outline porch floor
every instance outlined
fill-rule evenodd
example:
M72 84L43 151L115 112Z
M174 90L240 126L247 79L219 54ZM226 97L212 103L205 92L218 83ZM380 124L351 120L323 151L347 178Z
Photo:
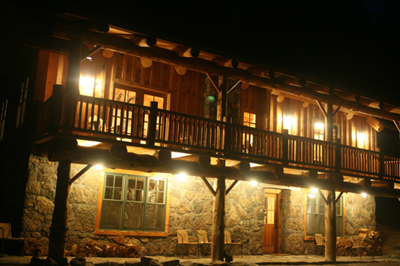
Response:
M267 265L280 265L284 264L307 265L324 264L328 265L330 264L325 262L324 256L320 255L299 255L277 254L266 254L262 255L246 255L242 257L239 255L234 255L233 260L230 264L241 263ZM337 264L346 265L352 265L355 263L363 263L363 265L400 265L400 260L386 256L375 256L374 259L370 256L363 256L361 260L360 257L342 256L337 256ZM123 258L86 257L86 262L90 262L96 265L113 265L117 264L124 265L141 261L137 258ZM161 262L168 260L179 259L181 263L185 261L185 265L190 265L190 262L203 264L207 265L211 265L211 260L209 256L204 258L204 257L197 258L197 256L191 255L183 258L179 257L151 256L150 257L157 259ZM31 256L5 256L0 258L0 265L28 265L31 260ZM69 262L73 257L68 257ZM45 256L40 258L45 259Z

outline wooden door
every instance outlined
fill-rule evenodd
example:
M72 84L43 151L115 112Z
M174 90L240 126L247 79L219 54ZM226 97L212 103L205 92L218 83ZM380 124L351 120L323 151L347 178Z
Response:
M264 221L264 234L263 249L263 253L277 253L278 241L278 194L269 194L265 193L266 203L266 215Z

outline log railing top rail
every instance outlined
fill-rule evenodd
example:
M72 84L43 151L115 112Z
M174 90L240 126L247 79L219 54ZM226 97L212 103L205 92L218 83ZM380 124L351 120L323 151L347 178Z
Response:
M263 163L273 163L287 167L331 172L362 177L400 182L400 157L386 155L379 152L314 139L263 130L195 116L159 109L155 103L150 107L98 98L83 96L72 96L61 93L53 96L39 108L37 118L37 127L33 141L37 143L45 141L45 137L53 137L61 134L79 138L90 139L105 142L111 142L124 141L125 145L150 147L159 149L182 150L189 152L240 160L246 160Z

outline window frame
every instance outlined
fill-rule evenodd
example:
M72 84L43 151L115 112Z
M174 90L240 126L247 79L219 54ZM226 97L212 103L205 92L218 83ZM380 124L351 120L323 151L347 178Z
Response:
M149 180L156 177L155 175L145 175L122 170L116 171L109 169L107 169L104 173L100 181L98 197L96 216L95 227L95 234L100 235L115 235L138 236L145 236L166 237L168 236L169 222L170 195L171 190L167 177L161 177L166 180L165 199L165 207L164 226L164 231L150 231L134 230L120 229L122 230L114 229L104 229L100 228L101 210L102 210L103 200L105 189L105 181L107 174L127 176L123 178L123 183L127 183L127 177L130 176L141 177L145 177L145 181L146 191ZM123 188L124 192L123 191L124 196L127 187L124 184ZM145 215L145 210L142 214ZM147 201L145 204L148 205Z
M308 201L309 195L308 197L308 192L305 192L304 209L304 217L303 236L304 240L314 241L316 236L312 235L307 235L307 213ZM338 217L338 216L342 217L342 235L338 235L335 237L344 237L345 233L345 195L342 194L339 200L341 203L341 213L339 216L337 213L337 208L335 203L335 207L336 217ZM321 202L324 204L323 200L319 192L314 196L318 199L319 197L317 205L316 203L316 208L319 212L319 207ZM323 237L325 237L325 232L322 232ZM319 213L316 214L319 216Z

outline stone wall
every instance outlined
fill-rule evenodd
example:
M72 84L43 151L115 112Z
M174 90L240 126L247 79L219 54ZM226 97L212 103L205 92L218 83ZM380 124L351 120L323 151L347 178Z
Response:
M189 177L184 182L172 177L168 180L171 188L169 225L168 237L126 237L126 242L141 246L144 255L173 255L176 244L176 230L181 229L197 230L201 229L206 230L211 238L212 222L213 196L199 177ZM57 174L57 163L50 162L45 158L31 155L29 167L29 179L26 189L26 196L23 223L28 237L36 238L44 250L48 250L49 229L51 225ZM226 197L226 226L228 231L237 234L232 236L234 241L239 241L242 236L244 254L262 254L264 209L264 193L262 188L252 186L247 182L238 182ZM82 246L94 240L101 244L113 243L112 236L95 235L94 231L97 207L99 184L100 179L104 177L103 173L92 168L73 183L71 187L69 205L68 238L66 247L68 251L75 244ZM72 176L80 171L85 165L73 165L71 171ZM240 254L240 247L233 250L234 254ZM209 179L210 184L214 185L214 179ZM232 181L227 181L228 187Z
M282 252L292 254L315 254L316 250L315 241L305 241L303 231L305 230L304 217L304 205L307 194L300 189L296 190L283 190L282 195ZM376 229L375 204L375 199L371 195L364 198L359 194L349 193L343 194L345 215L345 238L349 239L359 234L358 229L366 228L371 230Z
M171 176L168 183L171 189L169 225L168 237L126 237L127 242L140 246L144 255L173 255L176 245L176 230L181 229L197 230L201 229L206 230L211 238L212 222L213 196L199 177L190 177L183 182ZM58 163L50 162L45 158L32 155L29 164L29 179L26 188L26 195L23 222L28 237L36 238L45 251L48 247L48 240L54 206L54 201ZM265 213L264 207L265 201L263 189L259 186L253 187L247 182L238 182L226 197L226 229L232 233L236 233L232 237L234 241L243 241L243 254L262 254L263 236L263 225ZM94 240L101 244L113 243L112 236L94 235L94 229L96 216L99 184L100 179L104 177L103 172L91 169L72 184L70 193L67 250L74 244L82 245ZM306 193L299 190L282 190L282 244L281 249L283 253L298 254L315 254L315 241L304 241L304 205ZM357 194L344 194L345 216L345 232L346 238L350 238L354 235L358 235L358 228L374 229L376 225L375 212L375 199L370 196L364 198ZM72 165L72 176L80 171L85 165ZM240 248L236 247L234 254L240 254ZM214 179L209 179L210 184L214 186ZM228 188L232 181L227 181Z

